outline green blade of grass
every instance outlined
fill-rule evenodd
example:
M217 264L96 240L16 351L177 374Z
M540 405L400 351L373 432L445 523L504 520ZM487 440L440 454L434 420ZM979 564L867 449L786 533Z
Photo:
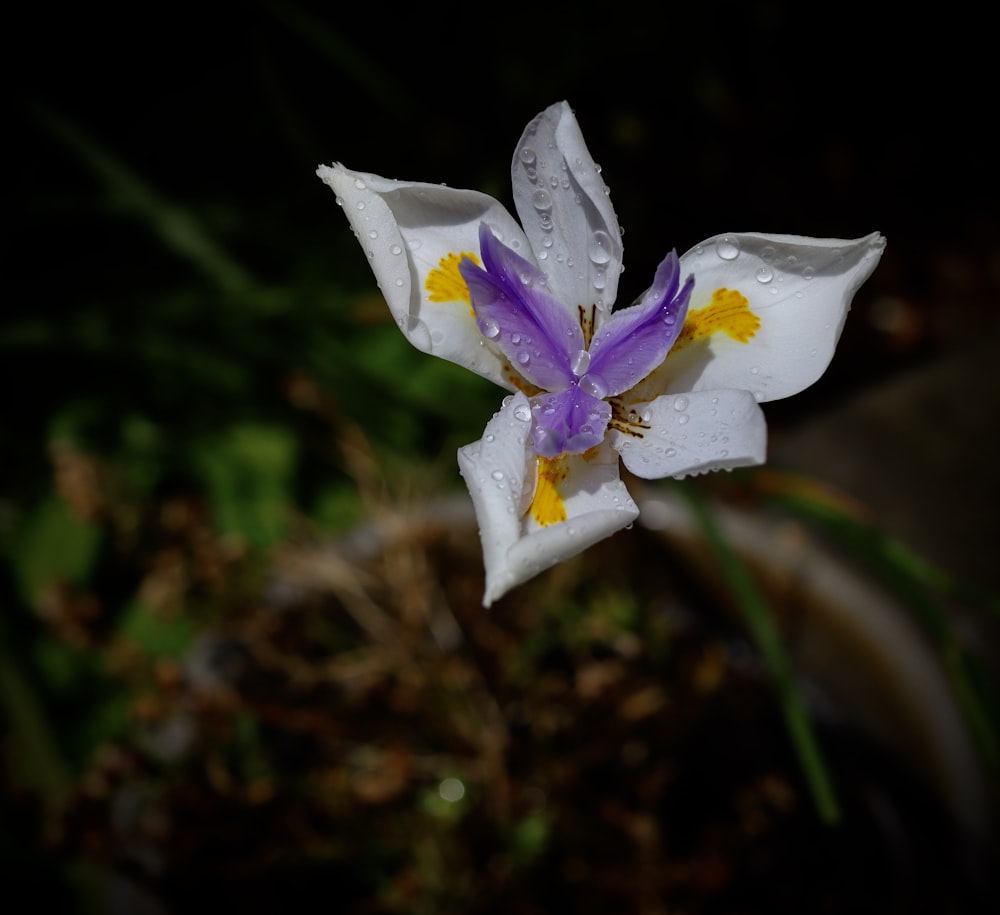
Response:
M684 485L680 489L688 500L696 520L741 613L744 621L773 681L787 730L819 817L825 823L832 825L840 821L840 809L833 784L818 742L801 700L789 658L785 650L772 613L745 567L726 541L705 498L693 487Z

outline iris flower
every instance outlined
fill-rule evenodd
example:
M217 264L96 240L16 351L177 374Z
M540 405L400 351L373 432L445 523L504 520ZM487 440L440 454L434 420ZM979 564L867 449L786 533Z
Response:
M876 266L885 243L877 232L855 241L729 232L702 242L680 257L671 251L657 267L651 287L631 306L614 308L622 266L622 237L610 197L567 102L548 107L528 125L513 154L513 199L520 223L494 198L475 191L384 178L334 165L317 169L345 211L399 328L415 347L471 369L511 392L477 441L460 449L457 458L477 512L486 569L485 607L527 579L634 522L639 511L619 476L619 460L637 477L655 479L758 464L765 459L766 426L760 403L796 394L819 378L830 361L854 293Z

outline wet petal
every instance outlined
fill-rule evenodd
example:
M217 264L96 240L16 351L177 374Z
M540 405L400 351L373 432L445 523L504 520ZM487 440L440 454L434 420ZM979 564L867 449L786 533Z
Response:
M620 453L627 468L639 477L650 479L673 477L763 463L766 455L766 425L763 413L750 391L720 390L661 396L646 404L636 404L634 408L640 419L641 427L637 424L632 435L613 428L609 436L612 446Z
M515 205L539 266L547 273L552 294L571 307L597 305L601 309L610 309L616 298L622 259L621 232L599 169L591 157L572 111L565 101L549 107L529 124L515 150L512 163L512 180Z
M716 236L681 256L681 273L693 272L696 278L685 326L664 363L642 388L642 396L649 398L663 392L733 388L752 391L760 402L778 399L799 392L818 379L829 364L855 292L876 267L886 242L877 232L864 238L851 240L741 234ZM745 323L748 315L757 325Z
M532 399L533 439L537 453L544 457L555 457L564 453L582 453L602 442L611 416L611 407L606 401L585 392L575 384L560 392L542 394Z
M484 220L494 227L506 243L530 257L528 242L514 218L493 198L477 192L421 183L394 181L336 166L321 166L316 173L334 191L368 257L382 293L399 327L416 348L464 366L506 388L513 389L507 358L486 344L475 320L467 289L457 269L464 252L479 256L479 229Z
M634 522L639 511L618 477L618 455L605 445L584 455L568 455L561 458L563 472L556 484L562 520L555 521L530 509L537 481L536 461L525 429L530 423L517 417L529 407L523 394L515 394L487 426L482 439L459 450L459 464L473 500L482 542L486 572L485 607L501 597L510 589Z
M591 341L589 373L602 381L607 396L614 396L632 387L662 363L683 324L694 280L689 276L682 289L679 283L679 265L676 253L672 252L659 265L651 287L638 302L629 307L615 311L602 325Z
M501 350L518 372L535 385L546 390L556 390L566 387L573 379L569 355L582 349L583 337L578 317L551 296L545 284L545 276L533 265L497 240L485 224L480 231L481 268L467 258L460 263L460 272L467 285L481 333Z

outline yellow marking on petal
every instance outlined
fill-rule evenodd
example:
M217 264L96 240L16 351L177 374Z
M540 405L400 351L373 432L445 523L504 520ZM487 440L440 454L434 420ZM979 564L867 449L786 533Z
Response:
M761 324L759 317L750 310L747 298L736 290L721 288L714 292L710 304L702 308L689 311L681 331L673 345L670 353L675 353L690 343L706 338L721 331L740 343L746 343L755 335Z
M471 296L467 285L459 270L459 265L462 259L467 257L478 266L480 262L474 253L463 252L458 254L450 253L440 260L437 268L430 271L425 282L425 286L430 302L444 302L463 301L471 307Z
M563 457L550 458L537 457L538 474L536 487L530 510L536 522L543 527L556 523L565 521L567 516L563 499L557 488L559 483L566 478L567 470Z

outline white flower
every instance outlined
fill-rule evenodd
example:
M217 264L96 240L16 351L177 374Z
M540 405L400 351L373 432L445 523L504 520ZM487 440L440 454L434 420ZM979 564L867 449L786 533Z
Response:
M336 166L319 168L318 174L334 191L371 262L378 283L401 330L417 348L457 363L513 392L487 426L482 439L459 450L459 464L475 504L486 565L485 606L539 572L632 523L639 513L619 477L618 456L637 477L660 478L761 463L765 458L766 426L759 402L790 396L813 383L828 366L855 291L877 265L885 241L876 233L854 241L731 233L710 238L679 258L670 253L659 266L650 289L632 306L613 310L622 263L621 233L607 191L566 102L551 106L528 125L512 159L513 196L520 224L494 199L478 192L382 178Z

